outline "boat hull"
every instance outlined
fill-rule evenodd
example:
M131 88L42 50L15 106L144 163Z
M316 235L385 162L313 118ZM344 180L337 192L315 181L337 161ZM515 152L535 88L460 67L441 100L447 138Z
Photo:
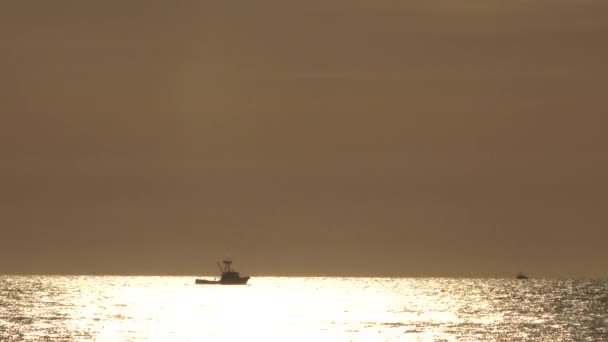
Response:
M195 279L195 284L200 285L246 285L250 277L241 277L237 279L227 279L215 280L199 279Z

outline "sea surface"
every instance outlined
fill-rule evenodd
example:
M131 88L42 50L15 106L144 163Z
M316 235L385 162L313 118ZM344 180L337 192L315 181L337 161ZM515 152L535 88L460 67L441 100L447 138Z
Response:
M305 278L253 277L248 286L195 285L193 277L46 276L0 276L0 341L294 341L596 341L608 341L608 280L550 280L411 278Z

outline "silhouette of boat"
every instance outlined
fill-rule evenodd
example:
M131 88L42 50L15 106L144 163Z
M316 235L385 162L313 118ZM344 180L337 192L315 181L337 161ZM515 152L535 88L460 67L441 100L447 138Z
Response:
M250 277L248 276L241 276L240 273L232 269L232 260L228 259L223 260L224 268L218 263L217 264L221 272L221 276L219 280L196 279L194 284L209 285L246 285Z
M520 272L516 275L516 279L529 279L527 278L529 277L524 274Z

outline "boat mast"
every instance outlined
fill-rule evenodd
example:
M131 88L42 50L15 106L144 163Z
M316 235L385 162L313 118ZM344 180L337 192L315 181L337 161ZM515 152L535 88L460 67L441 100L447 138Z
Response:
M224 266L224 272L230 272L232 271L231 267L232 261L231 259L225 259L223 260Z

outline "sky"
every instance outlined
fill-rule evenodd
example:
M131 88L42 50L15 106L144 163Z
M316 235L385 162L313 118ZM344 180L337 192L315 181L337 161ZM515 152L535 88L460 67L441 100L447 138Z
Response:
M215 261L230 255L239 270L254 275L414 276L509 277L520 271L539 277L608 277L608 158L606 152L608 115L608 3L603 0L397 0L123 1L22 1L2 1L0 12L0 274L215 274Z

